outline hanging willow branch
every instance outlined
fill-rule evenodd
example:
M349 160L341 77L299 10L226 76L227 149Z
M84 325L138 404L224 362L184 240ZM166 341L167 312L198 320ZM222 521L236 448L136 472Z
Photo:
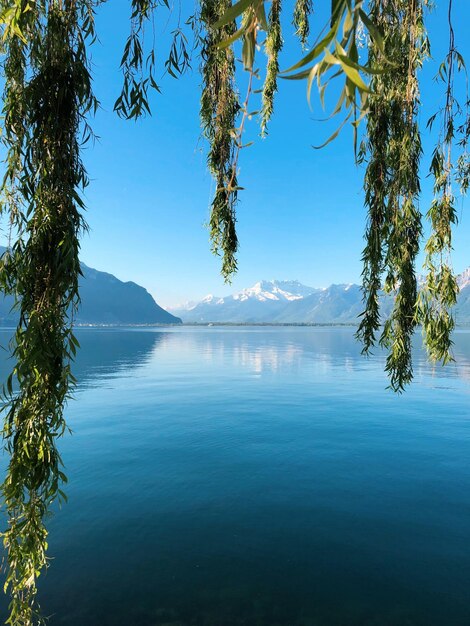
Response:
M137 119L146 113L150 113L149 98L149 88L160 93L160 88L155 79L155 73L156 57L153 45L144 60L144 38L147 24L152 25L153 14L159 3L154 0L131 0L130 33L126 43L121 61L121 68L123 75L123 90L115 102L114 109L120 117L131 119Z
M274 97L278 89L279 57L283 44L280 19L281 13L281 0L273 0L269 16L268 29L265 45L266 51L268 58L266 77L264 82L262 98L263 101L262 106L261 131L262 135L267 135L267 125L272 116L274 108Z
M385 323L380 343L389 349L385 370L389 373L391 388L400 392L412 379L411 341L417 322L416 308L417 294L417 283L415 269L415 261L418 253L421 233L421 216L418 205L420 187L419 166L422 149L417 117L419 102L417 71L423 60L422 27L422 11L419 0L407 1L400 5L401 13L397 25L395 58L398 62L401 53L403 62L392 74L394 78L393 100L389 154L389 166L392 172L389 185L387 216L388 229L385 292L395 292L395 300L391 316Z
M235 33L235 25L232 20L220 28L215 25L225 13L230 5L229 0L204 0L201 7L201 16L206 32L201 50L203 83L200 114L203 131L210 144L207 160L208 166L216 181L216 189L211 209L210 222L210 234L214 253L222 255L222 274L227 281L237 268L236 253L239 246L235 228L236 218L235 206L237 201L238 188L236 167L234 156L236 150L235 133L236 120L240 107L235 86L235 63L233 51L230 46L219 45Z
M88 182L79 154L86 115L96 105L92 95L85 39L93 37L93 15L91 5L85 2L79 7L71 0L26 8L25 2L12 30L6 28L5 45L4 141L7 151L7 170L2 189L4 201L2 209L9 213L16 240L1 259L0 280L2 290L14 295L20 318L12 345L12 354L16 363L4 390L6 408L4 436L11 461L2 488L9 524L3 536L8 555L7 585L11 595L9 623L16 626L29 625L40 619L35 600L36 580L47 561L47 532L45 520L55 499L64 498L60 484L66 481L56 440L65 432L64 405L74 381L70 364L78 345L71 328L73 310L78 305L79 249L78 236L85 226L79 211L84 207L79 192Z
M209 218L213 251L222 256L222 274L227 281L237 269L236 207L238 196L238 162L247 120L256 114L249 110L250 97L261 91L261 130L264 135L272 114L279 77L306 81L308 98L315 88L323 106L330 86L340 84L339 97L330 114L343 119L324 145L336 137L346 122L350 122L356 137L362 118L367 123L360 155L367 163L365 174L365 202L368 212L363 278L365 310L358 331L366 353L379 341L389 350L386 366L393 390L401 391L412 378L411 339L417 324L422 323L428 352L433 360L449 361L453 321L450 310L456 299L457 287L450 263L451 231L456 219L454 192L456 184L465 192L470 182L468 100L462 108L455 99L454 72L465 67L454 43L449 1L449 52L439 72L445 84L446 103L438 114L440 134L432 162L435 198L428 213L432 231L426 247L427 283L419 294L414 267L421 237L421 217L419 209L421 142L418 121L419 96L418 72L429 51L422 16L430 0L333 0L328 21L310 50L286 72L279 73L279 56L282 47L281 0L271 0L268 21L263 0L202 0L200 13L186 20L201 48L202 93L200 114L203 132L209 143L208 166L217 184ZM80 152L82 143L92 136L86 119L96 104L92 94L87 47L94 39L93 0L0 0L4 86L3 133L6 172L2 185L2 210L9 215L12 241L0 264L0 289L14 296L20 319L11 347L16 366L4 386L5 415L4 438L10 460L2 491L10 525L3 536L8 555L7 583L11 596L9 623L13 626L30 626L41 619L36 601L36 580L47 562L47 531L45 520L54 502L63 498L63 474L57 440L65 432L64 406L74 382L70 366L78 344L72 332L73 312L78 304L79 236L83 228L81 191L88 183ZM150 112L149 93L157 90L154 16L159 3L170 9L169 0L131 0L131 29L121 62L124 87L114 106L119 115L134 119ZM190 67L192 49L178 19L163 72L177 78ZM310 30L311 0L296 0L292 20L302 46L306 48ZM254 80L259 78L255 58L262 30L266 35L267 70L262 91L253 89ZM241 59L248 83L245 101L239 104L234 48L242 41ZM393 310L381 332L380 297L383 290L396 296ZM358 42L365 31L368 38L368 58L364 59Z
M403 1L392 3L381 1L373 3L372 18L385 29L384 52L394 71L376 75L372 81L373 92L369 99L370 110L367 120L367 135L365 147L369 161L365 178L366 205L369 211L369 222L366 232L366 247L363 255L364 263L363 286L366 308L357 334L364 341L364 349L367 353L375 343L375 336L380 326L379 309L379 296L382 272L386 272L384 290L395 295L393 310L386 322L379 342L389 350L386 365L392 389L400 392L412 377L411 342L418 319L416 308L417 300L417 284L415 270L415 260L418 252L421 232L421 216L418 206L420 188L419 165L422 149L417 117L419 102L417 72L427 54L427 41L424 33L421 0ZM370 38L369 63L376 64L381 52L376 39Z
M313 11L313 4L312 0L296 0L292 22L296 30L296 34L300 41L303 49L306 49L308 45L308 39L310 32L310 16Z
M461 132L456 123L463 111L454 93L455 70L466 72L464 62L455 45L454 31L452 24L452 1L450 0L448 12L449 40L449 49L445 59L439 69L438 79L445 83L445 106L429 119L428 126L432 126L437 117L441 117L441 124L439 140L433 154L430 170L434 178L434 190L435 196L427 215L431 225L431 233L425 247L426 256L425 265L427 271L426 282L420 294L419 303L425 345L431 360L446 363L453 359L451 352L452 342L451 335L455 324L451 308L456 304L458 292L457 280L453 272L451 261L452 239L452 227L458 221L452 187L456 174L452 156L456 133ZM466 147L466 139L464 134L462 145L465 153Z
M393 78L390 72L373 75L371 82L371 93L368 98L369 113L367 117L367 133L361 147L359 161L368 160L364 178L365 204L368 211L368 222L365 235L366 243L362 256L363 266L362 276L365 310L360 321L357 336L363 344L363 353L368 354L376 342L376 337L381 325L380 312L380 296L384 266L385 241L387 228L386 220L388 199L388 190L390 183L390 170L388 162L388 151L390 143L392 104L390 96ZM371 5L371 18L382 31L386 30L387 19L383 11L382 2L379 0ZM375 41L369 39L369 62L372 69L380 68L383 56ZM384 39L384 54L389 58L393 50L393 38L390 32Z
M151 113L150 100L150 90L161 94L161 89L156 80L157 62L154 19L156 10L161 3L171 11L169 0L131 0L130 33L126 42L121 60L121 68L123 76L123 86L120 94L114 103L114 109L120 117L127 119L137 119ZM165 72L174 78L178 78L191 68L191 59L193 50L183 29L178 22L177 28L171 32L171 42L168 55L164 63ZM190 25L197 34L198 28L194 16L190 16L185 22L186 26ZM150 38L148 32L150 26Z

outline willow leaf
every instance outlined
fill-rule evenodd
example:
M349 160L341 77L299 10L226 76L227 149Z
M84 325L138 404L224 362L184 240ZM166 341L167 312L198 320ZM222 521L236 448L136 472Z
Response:
M243 25L241 28L236 31L233 35L222 41L217 44L216 45L217 48L222 49L228 48L230 46L237 40L241 37L242 37L246 29Z
M282 72L282 73L286 73L294 71L306 65L318 57L326 48L333 40L337 32L337 26L332 28L324 38L306 55L298 62L292 66Z
M339 134L351 116L351 113L349 113L334 133L322 144L318 146L312 146L316 151L325 147L335 139Z
M233 21L238 17L246 10L251 6L255 7L257 3L256 0L239 0L236 4L227 9L223 15L213 26L215 28L220 28L228 24Z

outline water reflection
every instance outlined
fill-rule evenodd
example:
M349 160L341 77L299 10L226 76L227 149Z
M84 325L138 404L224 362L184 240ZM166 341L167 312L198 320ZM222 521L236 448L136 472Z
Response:
M54 615L50 625L130 626L469 626L470 526L470 424L468 407L470 334L456 333L457 366L431 369L416 337L416 385L400 397L385 391L384 354L365 360L350 328L277 328L184 328L160 330L79 330L82 347L76 366L81 391L69 406L68 419L75 433L61 442L67 467L69 503L50 521L51 570L40 580L42 605Z
M208 366L216 364L245 369L254 375L269 374L280 374L293 371L327 376L333 369L342 377L367 370L383 377L384 385L388 383L383 372L386 356L386 352L377 347L371 357L364 357L361 353L361 346L355 338L353 328L253 328L208 328L189 328L167 331L153 347L153 360L158 350L165 350L165 358L173 353L190 362L194 355ZM416 332L413 343L415 379L460 379L464 382L470 381L470 331L460 329L454 335L455 346L454 350L455 362L444 367L430 363L423 348L421 334Z
M76 333L80 346L73 369L75 375L78 380L78 389L99 384L99 379L111 379L139 369L144 367L149 363L159 346L164 341L165 333L157 331L141 331L114 329L78 329Z
M91 328L89 329L77 329L76 333L80 346L73 367L73 372L78 381L78 389L99 385L104 380L108 380L125 375L134 374L148 364L164 340L165 332L152 330L146 331L135 331L131 329L107 329ZM8 347L12 334L11 330L0 329L0 379L3 383L10 372L13 363L9 356L9 351Z
M120 376L134 376L150 365L150 374L162 374L161 366L177 362L192 367L194 357L207 366L223 366L240 368L254 375L277 374L294 371L305 374L324 376L335 370L343 377L367 370L376 372L387 385L386 377L382 375L386 354L378 347L371 358L362 357L360 344L355 340L353 328L239 328L126 329L77 329L76 333L81 345L73 368L78 381L78 389L99 385L102 380L109 381ZM467 384L470 380L470 330L459 329L454 334L454 350L455 362L444 367L430 363L422 346L421 334L417 333L414 338L414 370L416 379L445 379L449 381L459 379ZM0 353L0 378L4 381L11 368L7 346L12 331L0 329L0 345L4 348Z
M257 328L213 329L187 329L175 332L169 332L165 335L164 344L182 355L198 354L206 362L220 362L229 361L231 365L247 368L255 373L270 372L277 372L294 367L301 367L303 361L308 359L331 365L352 367L353 362L357 360L360 354L360 347L354 338L352 329L312 329Z

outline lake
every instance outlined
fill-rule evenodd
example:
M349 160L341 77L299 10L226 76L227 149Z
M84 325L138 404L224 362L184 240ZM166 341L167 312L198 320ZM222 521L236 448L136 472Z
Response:
M49 521L51 568L40 580L40 599L52 625L117 626L469 626L470 622L470 331L461 330L455 334L457 362L445 368L429 366L417 340L414 383L401 397L385 389L384 357L362 358L351 328L183 327L150 329L86 329L77 331L82 346L76 366L80 386L66 413L74 435L63 437L61 448L70 482L66 489L70 501ZM7 331L1 331L0 342L5 345ZM0 608L6 615L6 600L2 597Z

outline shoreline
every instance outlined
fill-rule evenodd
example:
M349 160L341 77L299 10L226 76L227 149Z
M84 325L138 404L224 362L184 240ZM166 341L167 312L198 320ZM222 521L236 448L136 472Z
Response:
M77 329L100 329L113 328L117 329L136 328L158 328L209 327L310 327L322 327L326 328L331 327L354 328L358 326L358 323L348 322L268 322L192 322L184 323L172 323L128 324L122 323L112 324L90 323L74 324L73 327ZM0 330L16 330L17 325L4 325L0 324ZM470 329L470 324L455 325L455 330ZM422 328L419 325L417 329Z

